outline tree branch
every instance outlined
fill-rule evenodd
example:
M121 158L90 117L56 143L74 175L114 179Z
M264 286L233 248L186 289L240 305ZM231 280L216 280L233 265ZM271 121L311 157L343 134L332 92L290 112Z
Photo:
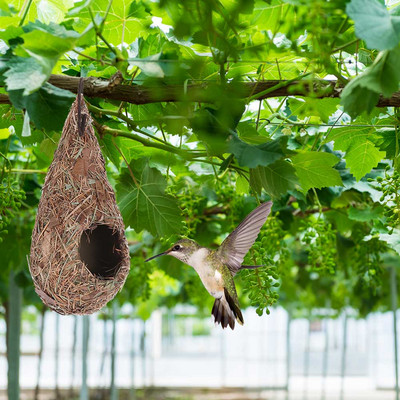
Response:
M213 82L204 82L199 84L183 85L165 85L164 83L148 85L113 84L109 81L93 77L84 78L84 95L88 97L104 98L110 100L123 101L138 105L161 102L173 102L186 101L212 103L219 99L215 89L221 85ZM272 80L253 82L232 82L225 85L228 97L245 99L250 96L258 100L267 98L293 95L300 96L308 96L312 93L312 97L323 98L328 97L335 98L339 97L344 86L336 81L318 80L289 81ZM48 82L57 87L77 93L79 78L65 75L51 75ZM380 97L377 107L400 106L400 90L388 98ZM0 104L10 103L9 96L0 93ZM267 93L265 92L278 85L285 85Z

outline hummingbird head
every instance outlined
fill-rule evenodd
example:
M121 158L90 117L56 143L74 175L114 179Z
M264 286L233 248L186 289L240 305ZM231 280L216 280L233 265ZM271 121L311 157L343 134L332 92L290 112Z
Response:
M166 251L149 258L145 260L146 262L163 255L170 255L178 259L183 262L187 263L187 261L190 257L196 250L201 247L194 241L189 239L181 239Z

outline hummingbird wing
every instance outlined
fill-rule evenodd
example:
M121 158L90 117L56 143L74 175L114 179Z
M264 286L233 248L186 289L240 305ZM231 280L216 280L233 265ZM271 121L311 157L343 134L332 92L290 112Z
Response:
M250 213L223 242L218 250L219 254L222 258L224 263L229 269L234 276L241 268L245 256L255 241L272 208L272 202L270 201L262 204Z

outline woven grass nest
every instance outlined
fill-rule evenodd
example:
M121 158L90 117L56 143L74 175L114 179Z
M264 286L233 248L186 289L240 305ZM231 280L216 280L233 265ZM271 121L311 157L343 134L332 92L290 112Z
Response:
M130 262L128 246L125 236L122 218L116 203L114 192L107 179L104 160L92 126L92 121L84 100L78 95L66 120L60 141L44 183L32 239L30 258L30 270L37 293L45 304L60 314L90 314L100 309L117 294L122 287L129 272Z

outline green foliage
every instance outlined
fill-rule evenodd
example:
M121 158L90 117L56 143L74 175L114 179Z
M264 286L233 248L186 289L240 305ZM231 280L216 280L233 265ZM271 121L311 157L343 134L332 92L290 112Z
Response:
M278 299L279 275L284 267L286 261L289 256L289 252L284 240L285 234L282 228L282 221L275 215L268 218L258 237L256 243L252 246L251 256L247 256L246 264L262 265L262 267L252 270L244 270L240 273L243 284L243 289L248 296L251 305L256 307L257 314L261 316L265 310L266 314L270 313L269 308L276 303Z
M273 198L282 196L282 195L287 193L289 190L294 189L298 181L297 177L295 174L295 170L291 164L284 160L280 160L267 167L258 167L250 170L250 183L256 192L261 193L262 188Z
M171 196L165 194L166 182L161 173L156 169L149 166L148 160L144 159L131 162L126 170L122 172L116 187L117 191L119 206L126 224L132 227L138 232L145 229L154 235L164 236L179 233L181 226L180 212L175 199Z
M380 50L392 49L400 42L400 16L390 14L383 3L377 0L352 0L346 7L347 14L355 21L355 31L357 36L365 41L368 47Z
M362 127L350 127L334 129L328 139L334 141L334 149L345 151L346 153L345 157L347 166L356 179L359 180L369 172L370 172L372 168L376 167L380 160L385 157L385 152L379 151L373 142L374 136L374 131L368 128Z
M237 137L233 136L230 142L229 150L233 153L238 161L239 165L254 168L261 166L267 166L282 158L284 155L284 149L281 147L285 147L283 140L279 139L263 144L255 146L249 145L241 140Z
M103 0L22 2L13 0L8 4L0 1L0 95L8 96L12 105L0 104L0 165L1 179L0 208L2 239L1 255L7 266L0 272L0 293L7 293L9 268L17 268L16 276L28 302L36 299L27 272L26 255L29 251L29 239L41 186L57 145L66 116L75 95L48 83L51 74L90 77L89 92L101 86L101 98L86 97L106 160L108 177L115 189L127 230L132 258L131 273L120 296L121 301L135 303L139 314L145 321L156 307L188 303L208 312L213 302L195 272L170 256L144 264L146 258L164 250L183 235L214 249L259 202L273 198L274 210L245 263L266 265L256 270L243 270L236 278L241 305L254 305L260 315L277 301L300 316L316 307L356 307L361 315L388 306L387 295L389 259L399 261L399 166L398 110L387 107L374 108L381 98L389 97L399 89L400 39L399 8L388 11L382 1L308 0L235 1ZM130 85L138 89L138 105L113 100L116 90L105 81L121 72L125 92ZM253 101L265 80L280 80L273 83L278 95L270 100L271 88L263 91L266 99ZM332 86L321 80L337 79ZM296 83L285 92L288 81ZM341 99L330 98L341 91Z
M304 234L302 238L302 242L307 253L307 261L311 268L316 271L325 270L333 274L335 272L337 251L336 246L336 234L331 224L321 218L314 219L313 217L309 217L303 224Z
M13 219L17 214L22 205L22 201L26 199L25 192L19 188L17 183L12 181L8 178L7 180L3 180L0 185L0 243L2 240L1 234L2 235L9 233L6 229Z
M386 168L384 177L378 176L376 179L375 185L376 189L382 192L382 197L381 195L380 201L385 207L386 222L387 226L391 228L389 232L391 235L394 231L394 229L399 227L400 223L400 178L399 173L395 171L389 174ZM373 182L372 178L369 180Z
M396 46L393 50L380 52L372 65L350 82L344 89L341 96L344 109L348 112L350 116L355 117L365 111L371 113L378 101L380 93L389 98L398 88L400 79L400 73L398 67L400 60L400 47Z
M306 192L311 188L320 188L330 186L341 186L342 183L339 172L332 167L337 164L338 158L334 155L329 153L309 152L302 153L298 153L296 156L292 157L293 164L300 182L303 191Z

